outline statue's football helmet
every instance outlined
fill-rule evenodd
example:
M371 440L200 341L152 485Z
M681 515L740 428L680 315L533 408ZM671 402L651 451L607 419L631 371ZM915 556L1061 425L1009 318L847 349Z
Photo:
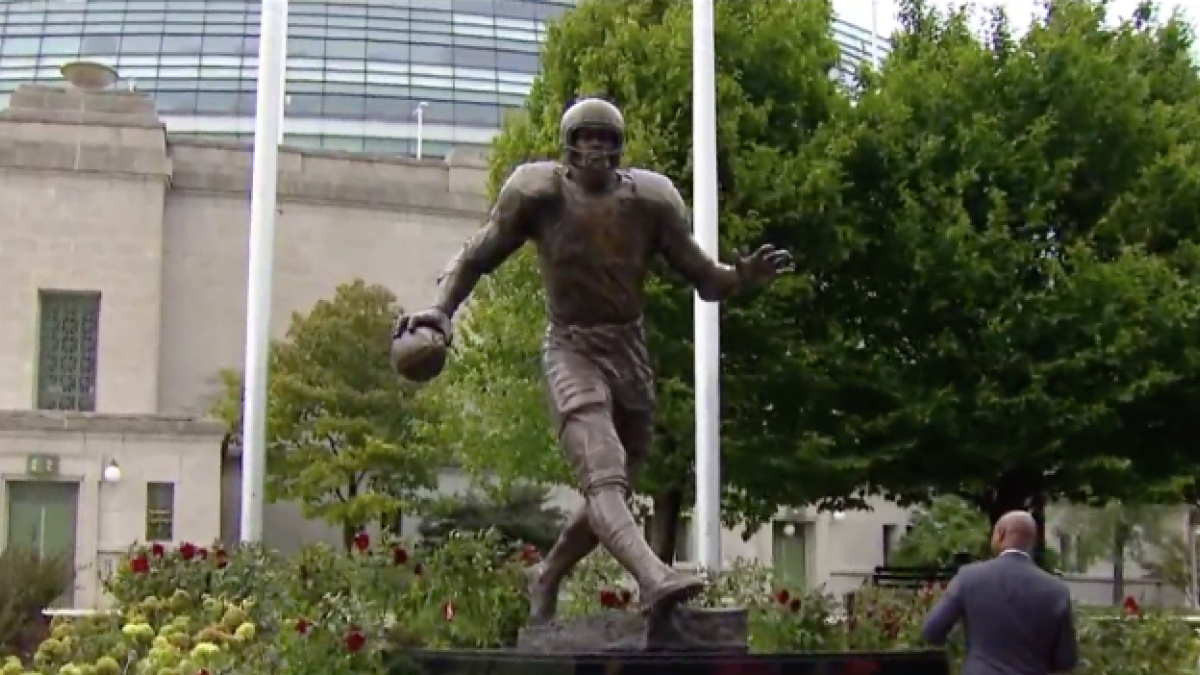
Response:
M561 117L560 132L566 163L571 166L588 169L606 168L615 170L619 165L625 143L625 125L623 115L617 107L608 101L598 98L583 98L570 105ZM596 129L608 132L615 142L601 151L582 148L578 146L578 137L583 129Z

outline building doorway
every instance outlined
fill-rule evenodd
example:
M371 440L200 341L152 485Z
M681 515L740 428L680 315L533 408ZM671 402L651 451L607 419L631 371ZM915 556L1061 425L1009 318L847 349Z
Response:
M21 480L6 482L7 502L7 531L6 550L22 550L34 552L43 557L58 557L66 561L73 569L75 565L76 539L79 486L76 482ZM73 593L70 589L55 605L70 604Z

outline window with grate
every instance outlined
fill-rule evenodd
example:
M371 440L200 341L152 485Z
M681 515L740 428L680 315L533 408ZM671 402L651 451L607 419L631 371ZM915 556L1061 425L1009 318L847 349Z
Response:
M40 293L40 319L38 369L38 408L44 410L95 411L95 406L99 321L101 295L97 292L44 292Z
M175 492L173 483L165 482L149 482L147 486L146 537L147 542L161 542L172 541L174 537L173 529Z

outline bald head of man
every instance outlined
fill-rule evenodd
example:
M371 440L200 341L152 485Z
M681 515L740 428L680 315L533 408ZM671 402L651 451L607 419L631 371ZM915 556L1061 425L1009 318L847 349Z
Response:
M997 521L992 536L992 550L998 555L1006 550L1018 550L1028 553L1032 551L1037 539L1037 525L1032 515L1028 511L1017 510L1006 513Z

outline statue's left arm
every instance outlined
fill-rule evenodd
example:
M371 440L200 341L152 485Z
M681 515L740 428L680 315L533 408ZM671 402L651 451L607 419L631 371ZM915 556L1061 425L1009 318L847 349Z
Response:
M657 224L657 238L658 250L670 266L692 285L701 299L710 302L719 302L737 294L747 287L746 281L736 267L722 263L707 254L693 238L689 211L681 195L666 177L654 175L656 204L661 215Z

